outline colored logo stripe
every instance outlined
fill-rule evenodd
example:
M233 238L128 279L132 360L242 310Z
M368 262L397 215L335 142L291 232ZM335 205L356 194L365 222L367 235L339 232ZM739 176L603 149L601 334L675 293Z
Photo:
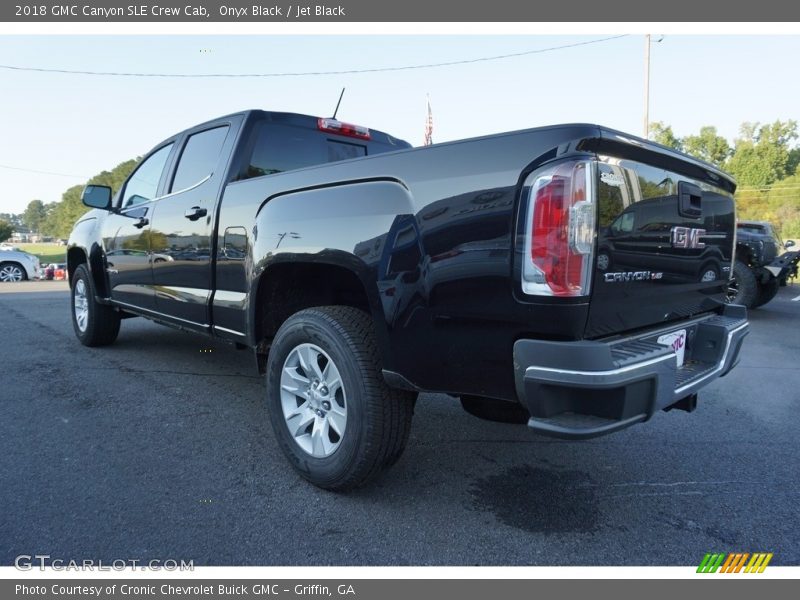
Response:
M725 554L719 553L707 553L702 560L700 565L697 570L698 573L715 573L722 563L725 557Z
M728 553L727 555L723 553L706 553L697 569L697 573L715 573L719 570L720 573L740 573L744 567L744 573L763 573L773 556L773 553Z
M731 553L723 565L720 573L732 573L740 571L748 557L750 556L749 553Z
M763 573L773 556L773 553L755 553L753 556L744 571L746 573Z

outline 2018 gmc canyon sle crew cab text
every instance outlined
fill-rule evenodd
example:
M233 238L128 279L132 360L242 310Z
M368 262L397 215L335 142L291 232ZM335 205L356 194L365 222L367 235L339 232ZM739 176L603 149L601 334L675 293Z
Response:
M458 396L468 412L491 419L525 423L539 434L578 439L609 433L650 418L659 409L694 409L698 390L734 367L748 326L744 307L724 303L735 246L734 181L712 166L654 144L600 126L579 124L546 127L414 149L388 134L328 119L253 110L216 119L170 137L148 153L113 199L110 188L87 186L82 199L93 209L78 221L67 245L74 330L83 345L96 346L114 342L123 318L141 316L252 348L266 380L266 404L278 442L294 468L314 484L330 489L347 489L363 483L399 458L407 442L417 392L434 391Z

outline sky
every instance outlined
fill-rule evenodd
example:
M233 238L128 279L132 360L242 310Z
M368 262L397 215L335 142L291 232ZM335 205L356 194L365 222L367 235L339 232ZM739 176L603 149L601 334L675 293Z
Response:
M360 74L258 78L139 78L14 71L0 68L0 212L22 212L30 200L57 201L66 189L124 161L143 154L162 139L195 124L225 114L251 108L331 116L342 87L346 87L338 118L391 133L416 145L422 145L428 94L434 116L434 143L563 122L594 122L641 136L643 125L644 35L631 35L605 42L492 61L433 68ZM53 69L151 73L289 73L352 70L448 62L524 52L609 37L609 35L422 35L277 35L215 36L202 35L108 36L0 35L0 64ZM702 125L714 125L726 138L734 139L742 121L800 120L800 81L792 67L800 53L800 36L668 35L651 47L650 120L670 123L678 136L696 133Z

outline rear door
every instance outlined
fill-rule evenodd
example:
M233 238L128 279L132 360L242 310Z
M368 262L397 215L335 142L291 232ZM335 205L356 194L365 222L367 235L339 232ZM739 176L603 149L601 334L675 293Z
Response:
M730 276L735 227L734 204L731 194L704 181L699 181L682 173L679 161L671 160L669 169L647 163L601 156L598 163L597 187L598 193L598 229L597 256L589 316L586 331L587 337L596 337L679 319L711 309L723 300L726 283Z
M166 195L158 199L155 207L150 238L150 249L156 310L188 327L204 329L210 325L209 302L213 285L212 274L212 253L217 246L213 234L217 201L225 181L227 168L241 118L235 116L232 120L204 126L188 132L181 140L179 153L171 175Z

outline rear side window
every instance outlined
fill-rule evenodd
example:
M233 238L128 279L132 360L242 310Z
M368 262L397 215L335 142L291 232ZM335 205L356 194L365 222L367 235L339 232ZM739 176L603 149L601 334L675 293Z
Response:
M159 182L172 147L171 143L156 151L142 162L127 181L120 207L127 208L150 201L156 197Z
M329 139L318 131L289 125L278 125L261 121L256 127L252 152L239 179L244 179L279 173L310 166L365 156L367 155L367 149L365 145Z
M188 139L181 155L170 191L175 192L189 188L199 183L212 174L217 165L228 130L228 126L223 126L193 134Z

